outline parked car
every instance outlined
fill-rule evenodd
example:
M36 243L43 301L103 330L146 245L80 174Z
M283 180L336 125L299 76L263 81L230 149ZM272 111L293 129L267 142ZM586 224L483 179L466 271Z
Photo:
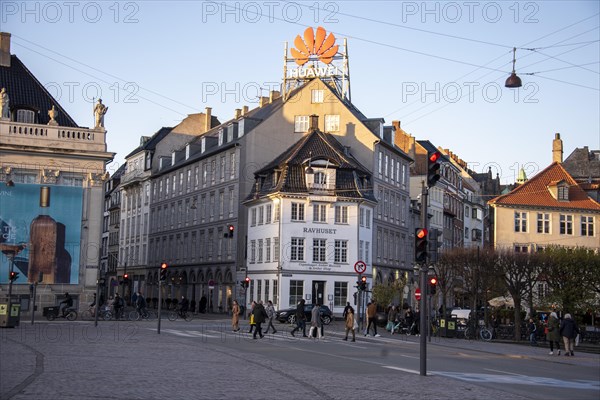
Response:
M276 319L280 322L287 322L291 324L295 324L296 320L296 307L292 307L287 309L276 311ZM329 307L325 305L321 305L320 310L321 320L323 324L327 325L331 322L333 318L333 314ZM306 317L307 323L311 321L312 314L311 312L314 306L315 305L309 304L304 305L304 312Z

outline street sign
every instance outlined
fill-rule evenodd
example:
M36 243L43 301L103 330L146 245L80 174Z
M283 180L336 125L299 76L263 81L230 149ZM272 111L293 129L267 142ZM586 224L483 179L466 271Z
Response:
M214 289L215 284L214 279L213 281L212 279L208 281L209 290L210 289Z
M421 292L420 288L416 288L415 293L415 298L417 301L421 299Z
M366 270L367 266L365 265L367 264L362 261L357 261L354 266L355 272L358 274L363 274Z

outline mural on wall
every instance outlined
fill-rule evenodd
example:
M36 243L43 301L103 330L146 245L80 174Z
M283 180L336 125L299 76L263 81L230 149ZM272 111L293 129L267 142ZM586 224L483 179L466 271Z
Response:
M18 184L0 188L0 244L26 244L25 248L13 258L13 270L20 274L14 284L35 282L42 276L42 283L51 284L57 283L78 284L82 215L83 188L79 187L29 184ZM10 258L3 254L0 258L0 283L8 283Z

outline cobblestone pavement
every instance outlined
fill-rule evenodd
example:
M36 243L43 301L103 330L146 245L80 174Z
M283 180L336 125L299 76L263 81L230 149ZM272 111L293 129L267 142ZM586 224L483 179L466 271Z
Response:
M439 376L422 376L412 373L374 368L373 371L331 370L318 365L308 368L270 356L268 342L256 342L246 337L230 347L223 344L224 339L213 329L203 332L203 326L220 326L224 332L229 330L229 320L216 317L204 321L196 320L189 324L190 330L178 330L179 335L170 334L168 322L164 323L159 336L156 332L156 322L104 322L95 327L92 322L37 322L33 325L25 322L15 329L0 329L0 400L51 399L239 399L271 397L290 399L318 398L323 399L406 398L423 399L476 399L499 398L506 400L524 398L480 386ZM430 345L462 345L472 349L482 346L488 351L525 353L534 357L537 350L541 357L547 356L547 350L512 345L448 340L448 344L439 342ZM579 355L560 362L598 365L599 355ZM326 328L330 338L341 337L341 325L334 323ZM265 350L259 353L240 350L240 346L265 346ZM287 325L281 325L280 334L288 335ZM298 346L311 344L309 340L298 340ZM181 340L186 335L192 340Z

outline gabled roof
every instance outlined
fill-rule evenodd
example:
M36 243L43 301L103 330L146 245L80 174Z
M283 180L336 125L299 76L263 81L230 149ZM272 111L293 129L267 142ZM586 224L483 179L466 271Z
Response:
M371 186L363 187L362 178L370 179L371 175L368 170L357 161L334 136L317 130L313 130L278 156L273 161L263 168L255 172L255 178L260 181L261 177L273 177L275 171L281 171L281 177L274 183L264 183L260 187L254 186L247 200L277 192L290 193L308 193L307 184L305 178L305 169L309 160L326 160L329 165L336 170L336 183L335 194L340 197L355 198L363 198L376 201L373 195Z
M6 88L6 92L9 97L9 105L12 110L21 108L33 110L36 114L36 123L46 125L50 120L48 112L54 105L58 113L56 120L60 126L71 127L79 127L76 123L46 89L15 55L11 55L11 63L10 67L0 66L0 88ZM92 113L92 107L90 107L90 120Z
M585 192L558 162L554 162L536 175L507 194L499 196L489 201L489 205L510 206L528 206L550 208L573 209L589 210L600 211L600 204L588 196ZM569 185L569 201L560 201L554 198L548 189L549 186L555 185L562 180Z
M143 150L153 150L156 146L156 144L160 142L173 128L171 127L163 127L157 131L154 135L147 140L143 141L140 145L126 156L125 155L125 159L129 158Z

